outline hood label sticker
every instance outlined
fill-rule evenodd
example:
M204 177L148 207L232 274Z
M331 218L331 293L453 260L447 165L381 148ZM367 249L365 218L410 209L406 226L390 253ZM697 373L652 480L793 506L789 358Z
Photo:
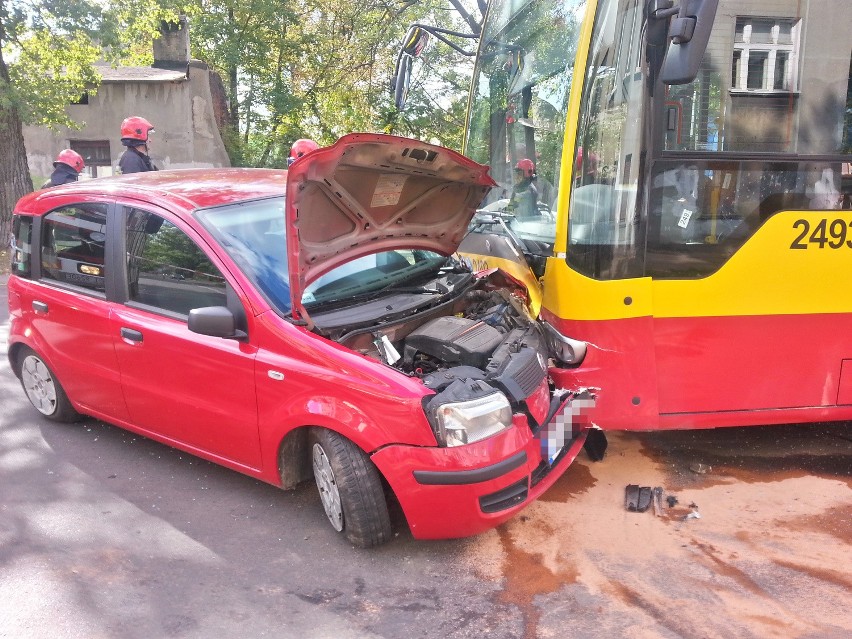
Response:
M394 206L398 204L400 199L403 188L408 176L388 173L383 173L378 180L372 198L370 206L374 208L386 206Z

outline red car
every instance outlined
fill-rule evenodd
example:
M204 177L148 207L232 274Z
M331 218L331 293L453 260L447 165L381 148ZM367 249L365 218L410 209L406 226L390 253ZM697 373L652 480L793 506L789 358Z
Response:
M547 366L559 365L560 337L527 313L523 289L498 271L474 273L452 257L476 208L493 184L486 168L444 148L392 136L355 133L299 159L289 170L213 169L153 172L87 181L33 193L19 201L14 214L15 249L9 286L10 330L8 357L30 401L46 418L68 422L89 415L287 489L314 476L328 520L355 545L370 546L387 541L393 533L386 500L397 499L415 538L445 538L472 535L505 521L538 496L562 474L586 442L600 454L602 435L587 439L591 426L576 424L577 395L551 386Z

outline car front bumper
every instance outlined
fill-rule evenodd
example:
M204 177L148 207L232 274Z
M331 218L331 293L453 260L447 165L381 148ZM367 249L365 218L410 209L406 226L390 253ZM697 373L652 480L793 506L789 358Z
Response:
M477 534L507 521L548 489L565 471L582 449L591 426L580 428L549 465L544 457L541 440L532 433L524 415L515 415L513 426L502 433L470 445L446 448L434 448L393 445L381 449L372 455L372 460L388 481L402 507L413 535L419 539L459 538Z

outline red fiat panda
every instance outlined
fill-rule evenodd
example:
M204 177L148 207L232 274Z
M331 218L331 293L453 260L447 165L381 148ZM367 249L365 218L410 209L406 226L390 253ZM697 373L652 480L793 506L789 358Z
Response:
M393 136L352 134L295 162L289 170L211 169L153 172L89 181L33 193L19 201L14 214L15 249L9 287L10 319L9 360L32 404L47 418L69 422L87 414L287 489L314 476L328 520L354 544L371 547L392 537L387 498L397 498L415 538L470 536L507 520L559 478L587 441L590 426L571 426L576 394L552 387L547 366L559 365L560 335L528 314L521 288L497 272L473 273L452 257L476 208L493 183L486 168L444 148Z

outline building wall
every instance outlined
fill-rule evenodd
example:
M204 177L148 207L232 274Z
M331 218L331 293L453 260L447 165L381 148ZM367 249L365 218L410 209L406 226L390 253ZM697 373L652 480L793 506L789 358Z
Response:
M230 162L216 122L211 86L212 72L201 62L193 61L188 64L188 78L180 80L105 80L86 105L69 105L66 110L71 118L82 125L79 130L64 128L55 132L43 127L25 127L24 135L30 169L37 188L53 171L52 162L60 151L71 146L72 141L109 141L109 155L113 171L117 172L118 161L125 148L120 142L120 125L124 118L134 115L144 117L156 127L149 148L151 159L159 169L230 166Z

